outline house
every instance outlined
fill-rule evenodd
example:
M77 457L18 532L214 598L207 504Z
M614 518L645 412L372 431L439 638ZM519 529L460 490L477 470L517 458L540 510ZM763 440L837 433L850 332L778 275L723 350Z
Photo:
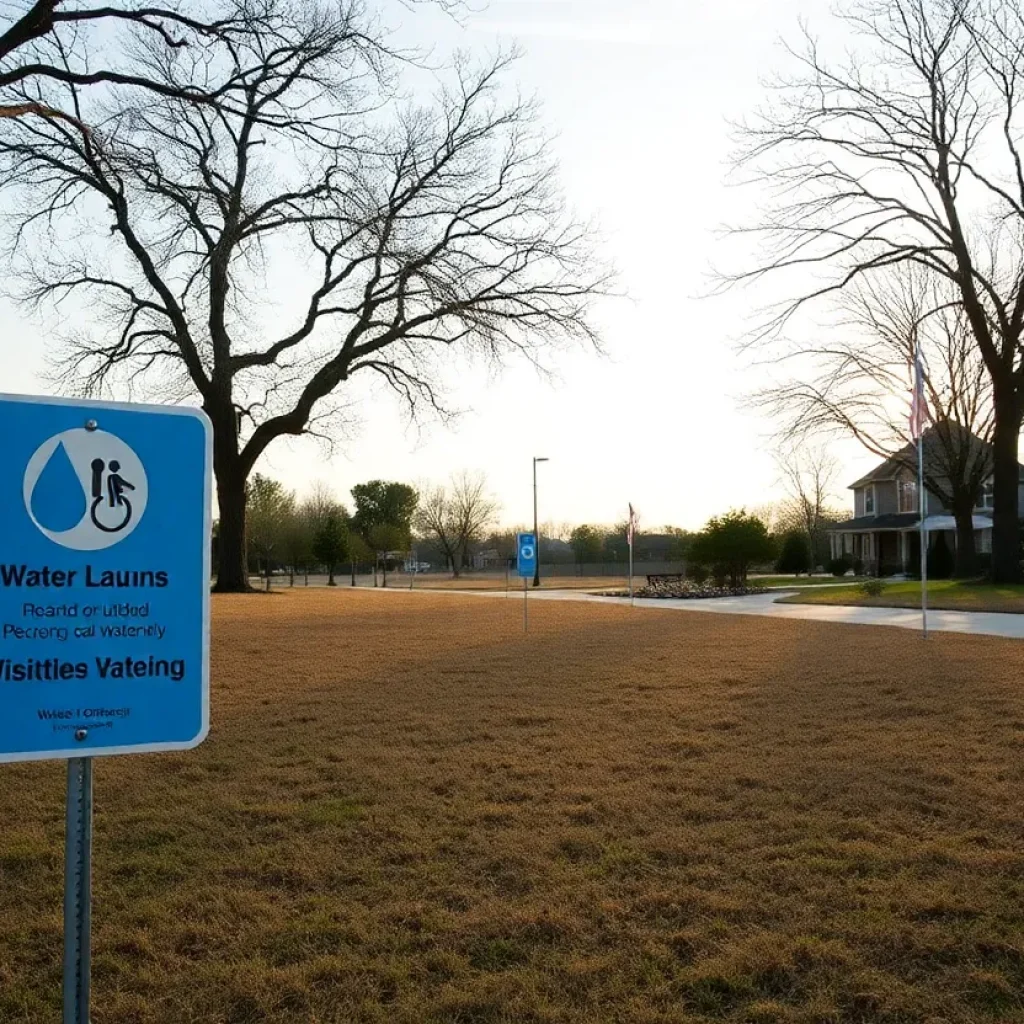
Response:
M854 516L829 528L830 546L832 558L846 557L863 564L863 571L870 575L889 575L908 571L917 558L913 547L920 544L916 446L910 443L850 486L854 496ZM951 510L945 506L938 495L928 489L926 494L925 525L928 531L930 551L944 540L951 552L956 549L956 529ZM973 515L976 549L979 553L991 553L992 482L990 477L984 484ZM1019 500L1024 509L1024 466L1020 466ZM931 427L923 439L927 460L930 446L938 443L930 436ZM971 443L987 447L983 441L972 436Z
M508 558L502 556L501 552L496 548L491 547L489 548L481 548L470 555L471 568L480 570L504 568L508 562Z

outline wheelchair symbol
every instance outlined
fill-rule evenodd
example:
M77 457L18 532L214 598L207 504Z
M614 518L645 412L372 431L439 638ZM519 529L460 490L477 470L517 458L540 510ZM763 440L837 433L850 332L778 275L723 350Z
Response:
M111 460L108 466L103 459L96 458L91 462L92 478L90 518L96 527L106 533L119 533L128 526L132 518L132 505L124 493L125 488L134 492L135 487L120 475L121 464L116 460ZM113 526L106 525L99 519L97 512L103 502L105 497L110 507L123 509L122 519ZM104 495L103 480L104 471L107 471L106 490Z

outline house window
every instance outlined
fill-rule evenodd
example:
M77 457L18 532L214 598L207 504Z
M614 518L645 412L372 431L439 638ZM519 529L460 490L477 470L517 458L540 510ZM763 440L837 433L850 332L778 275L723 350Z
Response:
M918 511L918 497L917 482L910 478L898 480L898 507L900 513L912 513Z
M864 515L871 516L875 515L875 490L874 485L869 485L864 492Z
M977 507L985 509L993 509L993 498L994 492L993 479L989 478L983 484Z

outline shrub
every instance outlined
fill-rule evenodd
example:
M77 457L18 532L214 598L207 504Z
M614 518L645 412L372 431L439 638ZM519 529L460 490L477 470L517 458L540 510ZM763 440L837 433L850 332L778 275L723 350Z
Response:
M845 556L830 560L828 567L828 572L834 576L840 577L846 575L852 567L852 560Z
M722 572L735 586L743 583L751 566L769 561L774 556L774 545L765 525L761 520L741 510L710 519L703 530L693 540L691 547L691 556L694 560L713 566L712 572L717 580Z
M785 535L780 555L775 565L776 572L786 574L797 574L810 572L811 567L810 548L806 537L802 532L792 531Z
M870 597L876 597L881 595L885 589L885 583L880 579L871 578L864 581L859 584L858 589L863 595Z
M863 575L865 567L864 561L860 558L854 558L852 561L852 568L855 575Z
M701 564L696 564L687 567L687 577L695 583L701 585L705 583L710 576L710 572L707 567Z

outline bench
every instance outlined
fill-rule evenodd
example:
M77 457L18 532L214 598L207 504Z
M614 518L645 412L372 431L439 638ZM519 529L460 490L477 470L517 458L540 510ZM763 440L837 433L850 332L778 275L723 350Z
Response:
M654 587L667 584L681 584L685 579L685 574L681 573L664 573L660 574L647 574L646 578L649 586Z

